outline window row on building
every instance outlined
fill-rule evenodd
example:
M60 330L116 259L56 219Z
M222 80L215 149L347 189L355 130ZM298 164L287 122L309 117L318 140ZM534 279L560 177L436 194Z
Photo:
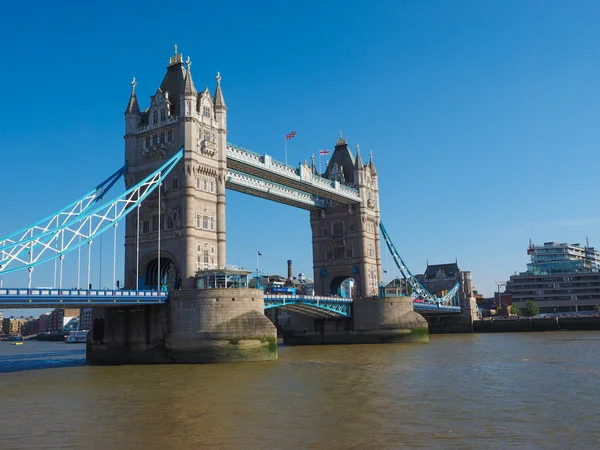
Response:
M322 235L325 236L329 235L331 232L331 236L337 237L345 235L345 224L341 221L336 221L331 224L331 230L327 227L322 227ZM351 223L348 227L348 232L354 232L356 227ZM370 224L373 225L373 223Z
M207 230L214 231L216 227L216 221L214 216L205 215L197 213L196 216L196 226L197 228Z
M167 131L163 131L159 133L148 136L144 139L144 149L147 149L154 145L161 144L173 141L173 129Z
M376 288L378 287L378 283L377 268L375 267L370 267L367 269L368 279L368 284L370 288Z
M201 141L206 141L214 143L216 143L216 133L209 129L199 129L198 132L198 144L200 145Z
M216 183L214 178L212 177L198 177L197 179L196 188L203 191L208 192L214 193L215 191Z
M158 124L159 122L159 115L160 113L160 122L162 122L166 121L167 117L167 112L166 108L162 108L159 113L157 109L152 112L152 123L154 124Z
M207 243L203 246L198 244L197 266L197 270L208 269L216 268L216 260L215 247L211 245L210 248Z
M161 215L159 223L159 218L158 213L142 221L141 224L140 233L144 234L152 232L158 232L160 222L160 230L170 230L175 228L175 223L173 215Z
M347 258L353 258L354 256L353 247L351 246L346 247L340 246L326 252L326 260L335 260Z

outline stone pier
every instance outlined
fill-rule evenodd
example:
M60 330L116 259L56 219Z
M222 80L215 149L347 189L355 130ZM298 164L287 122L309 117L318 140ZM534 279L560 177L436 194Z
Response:
M283 342L288 345L349 344L359 344L405 342L428 342L428 328L427 321L419 314L413 311L412 301L411 297L386 297L384 298L361 298L354 301L352 318L338 318L316 319L296 313L290 314L290 319L284 327Z
M214 363L277 360L277 337L275 327L264 314L264 296L261 290L245 288L232 289L194 289L174 291L170 294L170 302L165 305L117 308L93 309L92 329L88 336L86 360L88 364L98 365L107 364Z
M429 334L435 334L470 333L474 333L474 321L479 320L479 313L475 298L469 297L461 300L461 313L456 315L448 315L424 314L429 326Z

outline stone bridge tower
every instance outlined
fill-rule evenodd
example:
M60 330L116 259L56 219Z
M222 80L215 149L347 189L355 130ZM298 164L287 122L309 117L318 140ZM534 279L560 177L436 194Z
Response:
M341 134L323 177L358 189L362 202L354 205L344 205L331 201L326 209L312 211L310 217L312 232L315 290L316 294L325 295L337 293L341 283L348 278L354 279L356 285L352 297L368 297L378 295L379 284L382 278L379 225L380 221L378 178L371 151L369 162L363 165L358 144L355 159L350 151L346 140Z
M149 107L142 113L137 99L135 78L132 82L132 91L125 115L125 157L130 166L125 178L127 189L134 185L161 165L183 146L185 151L183 159L171 173L161 187L160 200L157 188L139 208L139 225L136 213L132 212L126 219L125 248L125 287L135 288L137 275L140 288L157 289L159 285L172 289L180 286L187 288L194 286L194 276L197 270L224 267L226 263L225 198L227 111L220 85L221 76L217 74L215 91L212 97L207 87L198 93L192 78L190 57L185 63L176 46L174 54L170 59L162 83L151 98ZM161 235L160 274L159 273L158 240L159 227ZM140 237L138 253L136 238L139 226Z

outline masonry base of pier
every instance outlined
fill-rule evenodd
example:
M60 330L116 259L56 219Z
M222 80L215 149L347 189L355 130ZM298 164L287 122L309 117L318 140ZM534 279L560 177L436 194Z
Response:
M283 328L283 342L287 345L357 344L404 342L428 342L428 329L426 320L419 314L413 311L411 297L387 297L385 298L362 298L354 301L352 318L337 318L317 319L298 313L291 313L290 318Z
M429 334L474 333L474 321L479 319L480 316L475 297L469 297L461 301L461 312L458 314L445 314L434 311L423 311L423 315L427 320L429 328Z
M264 297L262 291L254 289L211 289L201 290L191 289L171 292L169 303L165 305L93 309L92 331L88 334L86 359L88 364L96 365L125 364L202 363L214 363L277 360L277 342L276 329L264 314Z
M429 334L441 334L464 333L473 333L474 331L472 318L470 316L458 315L444 316L428 315L424 314L429 326Z

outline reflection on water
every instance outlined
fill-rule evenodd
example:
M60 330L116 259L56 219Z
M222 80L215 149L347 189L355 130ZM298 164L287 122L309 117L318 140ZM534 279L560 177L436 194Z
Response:
M304 347L280 347L280 360L271 362L218 365L186 365L89 367L83 365L84 349L60 343L27 343L17 349L0 342L0 371L0 387L3 415L2 448L199 448L399 448L424 447L505 448L510 445L533 448L595 447L599 437L595 416L600 407L600 399L595 393L600 387L600 364L596 355L600 349L600 333L544 333L432 336L429 344L410 344ZM30 360L33 369L53 367L39 363L47 359L62 367L43 370L25 370Z
M0 373L13 372L51 368L74 366L82 366L85 362L85 345L69 345L67 346L63 343L51 343L31 341L26 341L21 345L11 345L11 342L0 342Z

